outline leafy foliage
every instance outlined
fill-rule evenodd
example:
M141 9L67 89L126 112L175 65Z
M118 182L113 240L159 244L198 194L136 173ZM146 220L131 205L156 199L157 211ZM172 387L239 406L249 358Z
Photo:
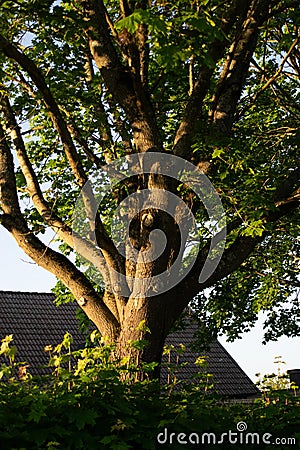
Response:
M87 449L149 449L162 448L157 442L157 435L167 429L169 433L196 433L200 435L211 432L219 436L223 433L236 428L238 421L247 421L248 431L264 434L268 431L274 437L299 437L299 401L287 392L270 394L267 400L257 400L252 404L232 404L224 402L210 391L203 389L202 377L206 377L202 361L198 361L202 374L195 384L187 385L171 384L162 387L155 381L132 382L139 368L134 365L112 360L113 347L101 344L98 333L93 333L90 338L96 346L74 352L70 351L71 339L70 335L66 335L62 343L53 350L50 345L46 350L50 353L49 366L55 370L42 378L33 378L26 370L16 376L16 364L12 360L5 365L11 372L10 378L0 382L0 440L2 449ZM10 357L12 351L11 336L3 340L2 353ZM169 448L182 448L176 441ZM125 372L132 374L126 380L123 376ZM299 444L286 448L299 448ZM70 368L65 363L72 361ZM61 353L64 347L68 353ZM250 449L256 447L249 445Z

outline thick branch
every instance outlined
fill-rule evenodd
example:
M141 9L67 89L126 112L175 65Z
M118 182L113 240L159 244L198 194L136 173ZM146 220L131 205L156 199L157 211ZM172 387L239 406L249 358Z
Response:
M267 17L268 12L271 0L253 0L245 20L240 30L236 33L236 37L231 47L228 57L221 74L217 88L213 97L211 109L209 114L210 118L218 132L229 135L231 130L237 105L240 98L253 54L256 46L259 33L259 28Z
M25 252L30 257L39 265L51 272L60 279L69 288L80 305L104 336L109 336L110 339L114 338L118 333L119 324L114 316L94 290L91 284L81 272L64 256L45 246L29 229L24 219L19 206L14 171L13 158L7 145L2 127L0 127L0 203L4 214L1 217L1 223L13 236L19 245Z
M89 0L82 2L85 9L85 13L89 20L88 32L90 48L93 57L100 71L106 85L109 91L117 103L121 105L125 112L132 127L136 150L140 152L162 150L162 145L153 107L150 100L150 96L144 88L138 77L131 73L130 68L122 65L112 40L106 18L108 14L102 1Z
M208 92L210 86L211 78L214 72L214 68L203 65L199 72L198 77L193 87L193 89L186 106L182 120L178 128L174 142L174 153L177 155L190 160L190 147L197 121L201 117L203 101ZM241 5L240 1L234 1L228 11L225 11L219 25L221 31L226 35L228 34L238 19L245 14L244 10L247 6L248 1ZM222 58L228 45L228 41L224 38L223 40L217 39L210 45L209 57L215 63Z

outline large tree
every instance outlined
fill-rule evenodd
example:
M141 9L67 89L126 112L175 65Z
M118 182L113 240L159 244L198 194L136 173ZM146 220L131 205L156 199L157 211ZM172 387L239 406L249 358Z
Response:
M191 301L205 332L225 331L234 337L253 324L260 310L268 311L266 338L297 334L299 323L299 281L297 270L299 259L299 225L297 210L299 204L300 170L297 166L299 157L300 79L299 18L298 2L290 0L197 0L157 1L105 0L27 1L1 1L0 67L1 72L0 175L1 224L11 233L21 248L38 264L57 276L61 298L69 291L103 335L118 343L118 355L127 354L127 342L145 338L149 344L135 350L143 361L160 361L164 340L173 325ZM188 178L173 177L161 170L165 155L181 158L197 167L213 183L216 193L207 184L205 197L197 195ZM218 193L226 213L227 239L222 256L218 248L225 229L221 220L212 246L212 223L203 204ZM95 191L100 192L106 180L103 171L106 165L125 174L102 199L99 209ZM114 164L121 160L137 166L142 159L134 159L134 154L151 154L150 170L126 173L126 164L121 168ZM166 191L181 199L198 223L194 228L189 213L162 207ZM161 274L169 273L174 264L179 279L168 287L168 277L163 287L152 284ZM120 220L130 221L129 231L124 233L119 221L114 226L114 239L111 232L112 212L120 204ZM55 231L59 245L46 245L41 235L49 228ZM219 259L207 277L199 278L208 255L212 264ZM144 190L153 198L150 207L144 197L138 208L134 200ZM184 247L195 239L197 234L198 248L188 252ZM167 242L152 232L158 228L165 234ZM144 257L150 251L158 257L152 261ZM83 200L78 216L78 197ZM188 268L184 277L180 276L182 268ZM193 267L188 267L190 258L194 259ZM147 289L140 286L148 279Z

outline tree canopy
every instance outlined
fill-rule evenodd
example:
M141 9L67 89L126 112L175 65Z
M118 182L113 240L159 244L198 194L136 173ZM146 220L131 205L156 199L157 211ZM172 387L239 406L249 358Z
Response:
M56 290L61 301L72 295L103 335L119 341L122 348L130 340L146 336L150 344L140 350L145 360L159 360L164 338L190 302L202 325L203 334L227 333L232 339L254 324L260 311L267 311L266 339L274 339L283 334L294 336L299 332L299 213L300 185L299 150L300 86L299 10L297 0L267 0L223 1L219 0L135 1L74 0L56 1L1 1L0 68L1 72L0 183L1 223L14 237L19 245L35 262L56 275L59 281ZM88 221L89 234L79 233L75 244L72 219L79 194L92 178L101 190L102 168L127 157L145 153L171 155L191 163L209 179L221 201L226 215L227 239L219 264L207 280L198 283L213 235L203 203L187 183L154 173L132 175L119 183ZM178 257L186 264L180 242L187 244L192 226L185 216L175 218L155 207L139 209L131 221L128 238L112 239L113 212L128 196L145 191L171 192L185 204L196 220L199 245L194 264L187 274L176 285L154 295L136 296L135 280L152 277L170 269ZM146 249L160 247L150 236L154 229L161 229L168 240L163 252L155 262L145 263L143 259ZM60 248L44 244L42 235L48 228L55 231ZM123 274L128 292L116 289L115 273ZM86 212L91 206L92 192L83 194ZM97 282L94 273L96 266L104 281ZM79 245L83 258L75 254ZM180 222L185 224L185 232L181 233ZM134 251L138 254L135 260L130 255Z

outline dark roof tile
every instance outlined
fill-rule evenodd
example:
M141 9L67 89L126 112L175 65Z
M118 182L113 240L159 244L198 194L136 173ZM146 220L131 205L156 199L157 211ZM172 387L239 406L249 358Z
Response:
M194 322L188 322L186 326L183 330L174 332L168 336L165 342L166 345L173 345L176 349L181 344L185 345L186 349L179 358L178 368L176 372L177 379L182 381L189 380L201 370L198 366L194 364L196 360L199 356L206 356L207 366L207 372L213 375L213 382L215 389L220 395L228 397L243 398L255 396L259 395L259 390L217 339L210 346L209 351L203 352L197 352L192 349L198 325ZM162 367L161 377L163 382L166 382L168 376L166 367ZM171 354L171 362L176 363L176 355L173 351ZM163 358L164 365L169 359L166 354Z
M54 303L55 294L47 293L21 292L0 291L0 339L4 338L6 335L13 334L13 345L16 345L17 349L16 361L26 361L30 364L32 374L43 374L48 370L43 368L48 362L49 356L44 350L45 346L50 344L54 346L60 343L63 339L65 333L68 329L74 338L73 349L85 346L85 336L79 332L78 323L76 316L77 305L70 303L57 307Z

